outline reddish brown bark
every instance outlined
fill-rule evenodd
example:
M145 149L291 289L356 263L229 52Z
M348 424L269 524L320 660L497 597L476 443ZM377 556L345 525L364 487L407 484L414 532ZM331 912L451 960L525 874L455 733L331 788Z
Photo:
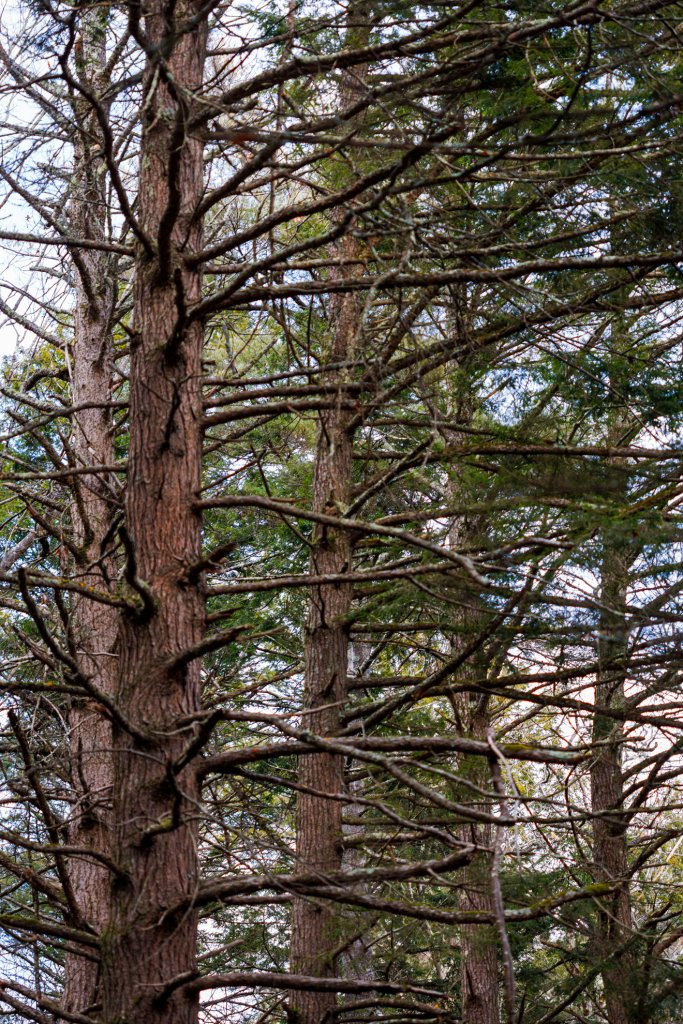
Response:
M315 588L311 593L305 639L304 727L319 735L335 735L339 726L340 706L344 699L348 660L348 634L345 619L352 606L351 584L334 584ZM342 757L320 753L300 760L299 782L316 793L301 793L297 808L297 857L300 868L325 874L339 869L342 861L341 828L342 803L325 795L341 795L344 787ZM331 515L342 515L350 500L352 449L352 435L348 428L348 413L339 407L322 415L314 469L313 509ZM294 973L331 978L336 971L330 957L338 941L337 910L332 906L300 898L294 902L292 918L291 968ZM313 574L342 573L350 567L352 549L348 532L325 527L316 531L310 569ZM333 302L333 339L330 362L347 359L353 350L358 323L357 299L344 295ZM300 1024L321 1024L336 1004L335 993L302 991L291 996L290 1006ZM347 256L356 249L353 239L345 239L341 249Z
M333 735L338 731L348 672L348 629L346 619L352 606L352 585L334 584L312 588L306 625L305 646L303 726L316 734ZM298 782L312 792L302 792L297 802L296 853L300 868L325 874L342 868L342 801L333 799L344 791L344 760L336 755L320 754L299 760ZM351 501L353 438L350 412L343 407L344 385L351 377L348 369L327 375L337 388L339 405L321 413L314 467L312 505L315 512L343 516ZM332 904L301 898L294 901L292 916L291 971L309 976L332 977L336 974L334 955L340 939L339 910ZM357 350L362 305L358 297L351 293L333 295L330 300L331 341L327 357L331 365L350 360ZM339 574L351 569L352 543L348 532L327 526L316 529L310 565L311 574ZM303 991L292 994L289 1011L298 1024L319 1024L328 1019L337 1003L336 993ZM336 247L339 260L329 276L359 275L360 242L347 232ZM363 91L366 71L362 68L343 73L340 99L343 110L353 105ZM348 43L368 33L363 4L349 8ZM336 212L337 220L345 211Z
M103 707L96 699L73 700L69 716L72 787L75 799L69 826L69 845L106 854L110 851L110 822L112 729ZM73 637L78 654L80 670L100 692L111 695L117 665L115 652L117 632L116 616L112 607L78 596L73 607ZM80 581L101 591L106 589L112 577L103 579L100 546L111 522L111 504L93 478L84 482L81 492L81 507L76 519L76 539L81 545ZM77 370L74 390L76 404L94 395L101 401L102 386L110 387L111 365L104 336L108 329L107 319L99 323L90 321L79 335L74 348L77 365L91 370L84 380ZM83 920L98 932L105 925L108 915L109 871L102 863L84 856L76 856L70 859L69 872L72 888ZM98 966L91 958L84 959L74 954L67 957L64 1002L65 1009L81 1012L98 1002L97 991ZM89 409L79 428L75 449L84 462L111 463L111 424L105 411ZM87 361L94 345L102 354L102 359Z
M178 28L196 12L184 3L175 8L176 25L165 25L160 2L153 5L144 29L151 46L169 47L169 84L151 58L145 74L145 114L140 165L140 225L152 248L138 263L135 297L135 341L131 349L130 452L126 500L130 584L140 600L139 614L123 620L117 699L131 729L116 725L114 740L114 856L126 875L113 886L111 917L103 941L104 1020L137 1024L190 1024L197 1019L197 1000L164 990L170 980L195 969L197 921L193 911L164 919L164 909L192 897L197 881L197 786L193 772L173 773L172 766L191 738L192 731L181 723L199 711L200 662L182 656L204 636L204 605L200 584L186 575L200 555L200 520L193 505L200 482L202 433L200 380L203 333L200 323L186 323L185 312L200 296L200 276L181 267L181 251L200 244L200 229L191 218L203 187L202 148L184 133L189 93L201 87L206 40L205 19L182 35Z
M113 371L111 315L116 293L110 256L93 250L83 250L75 270L77 278L73 352L73 400L83 408L74 424L73 454L79 467L111 464L114 459L113 426L110 406ZM109 855L111 845L110 824L112 731L110 721L97 699L73 700L69 715L72 790L75 798L69 824L69 845ZM96 473L76 478L72 512L74 540L78 550L76 577L85 585L104 592L114 585L115 569L105 547L116 504L106 477ZM105 236L104 160L91 152L98 128L92 106L81 97L76 102L75 184L71 207L71 222L76 236L97 241ZM77 596L73 603L73 635L80 671L98 691L112 696L116 671L117 614L115 608ZM98 933L105 926L108 916L110 879L107 867L84 854L69 860L70 883L82 920ZM93 1014L99 999L99 966L90 949L88 957L70 952L66 959L63 1007L69 1011ZM77 71L86 88L99 92L104 58L106 11L98 9L84 13L77 51Z

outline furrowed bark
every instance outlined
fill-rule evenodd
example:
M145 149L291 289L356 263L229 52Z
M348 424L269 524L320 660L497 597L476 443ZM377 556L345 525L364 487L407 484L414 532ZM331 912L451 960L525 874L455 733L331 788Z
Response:
M303 725L318 735L335 735L340 725L340 713L346 692L349 638L345 620L352 608L352 584L338 583L314 587L311 591L305 635ZM299 760L298 781L317 794L300 793L297 804L296 831L296 854L300 868L326 874L342 868L342 801L327 798L324 794L339 795L344 791L344 761L338 755L322 753ZM333 371L325 383L336 384L339 404L321 412L313 475L313 511L342 517L351 499L353 436L350 411L344 407L342 389L349 371ZM324 978L336 976L334 952L339 942L339 911L330 903L297 897L292 909L291 970L296 973ZM350 360L358 347L362 301L357 293L332 294L330 301L331 340L327 359L332 365ZM352 544L348 530L336 530L331 526L316 527L309 571L315 575L348 572L352 566ZM338 1001L335 992L299 991L289 998L290 1015L299 1024L320 1024L329 1018ZM351 234L345 233L335 247L339 262L331 266L330 277L360 276L361 243ZM342 73L341 109L351 106L362 92L367 69L363 67ZM353 4L349 11L347 42L368 31L362 17L354 24L360 12ZM337 221L346 211L336 211Z
M316 587L311 593L305 637L304 726L319 735L333 735L338 731L340 711L345 694L348 659L348 635L345 620L352 606L352 584L341 583ZM314 471L313 510L335 515L350 503L352 436L347 428L348 412L336 408L321 416ZM302 792L297 803L297 858L300 868L320 872L321 876L341 868L342 842L342 802ZM336 909L309 899L298 898L294 903L292 917L291 968L294 973L323 977L335 977L335 967L329 958L338 941ZM351 566L352 549L348 531L325 527L316 530L311 561L311 573L342 573ZM322 752L299 760L298 782L322 794L341 795L344 787L343 757ZM358 301L346 296L333 304L332 362L348 359L356 344ZM291 996L290 1006L299 1024L322 1024L337 1002L334 992L302 991ZM344 256L355 250L355 240L346 237L341 246Z
M113 371L111 315L116 293L115 269L111 255L93 249L81 252L76 274L72 383L74 404L84 406L74 425L73 452L79 467L113 464L114 458L113 425L110 407ZM103 707L91 698L74 699L69 714L70 774L75 801L70 818L68 841L71 846L110 855L111 847L112 729ZM115 507L106 481L93 474L74 479L77 498L72 503L73 536L80 555L75 568L78 581L103 593L113 587L116 570L104 547ZM105 165L96 148L97 120L90 102L79 96L74 103L76 122L74 191L70 218L75 236L103 241L106 227ZM113 695L116 671L117 612L113 607L75 595L72 612L73 636L80 670L102 694ZM69 878L82 919L99 934L108 920L110 875L103 863L83 855L69 860ZM84 11L76 54L77 74L86 87L98 94L102 89L101 72L105 62L106 7ZM71 950L66 957L63 1010L91 1014L99 1001L99 966L89 949L87 958Z
M200 559L200 520L193 504L201 480L201 404L200 381L203 332L199 322L187 323L185 312L200 297L200 274L181 265L182 251L200 246L201 229L192 216L203 188L202 147L184 132L193 93L201 88L206 45L206 19L187 27L198 10L184 2L174 9L175 24L167 23L168 9L158 1L149 6L144 28L149 55L144 82L144 116L140 163L139 204L140 226L150 244L149 251L138 255L135 295L134 338L131 355L130 454L126 500L127 579L139 601L139 612L122 621L118 702L132 730L114 729L114 856L128 878L113 888L111 918L102 941L104 1016L108 1024L192 1024L197 1018L198 1000L165 988L170 980L196 968L197 919L192 909L178 918L164 918L164 909L192 896L197 883L197 781L191 768L174 776L170 768L193 735L177 721L198 712L201 663L178 657L202 639L205 618L201 582L187 578L187 569ZM156 58L165 51L165 67Z

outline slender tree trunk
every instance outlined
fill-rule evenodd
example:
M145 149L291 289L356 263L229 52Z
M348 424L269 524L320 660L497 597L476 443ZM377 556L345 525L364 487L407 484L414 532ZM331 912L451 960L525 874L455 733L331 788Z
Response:
M462 925L460 932L461 976L461 1009L463 1024L500 1024L500 995L497 934L495 925ZM467 912L494 914L494 904L491 880L493 829L489 823L471 822L460 829L460 839L479 848L469 863L463 867L460 909ZM454 710L464 736L485 742L490 724L487 699L476 693L464 693L454 698ZM454 632L451 646L454 657L464 650L484 627L485 619L476 595L465 592L459 595L463 606L455 611ZM464 757L458 767L459 775L480 791L487 792L492 784L487 760L479 757ZM468 547L481 537L484 527L480 521L463 515L453 525L449 533L449 542L454 549ZM465 426L471 426L475 410L470 389L462 388L452 413L453 419ZM453 330L466 337L466 297L453 294L454 304L451 313ZM467 487L458 468L454 466L450 483L450 499L455 504L467 504ZM461 795L463 801L489 814L493 813L493 801L475 790L464 789ZM459 679L475 678L485 673L482 658L476 654L459 668ZM451 444L462 443L464 434L449 429L446 440Z
M462 925L460 932L461 976L461 1009L463 1024L500 1024L500 995L497 930L493 924ZM491 875L492 865L493 828L490 823L473 821L459 828L461 841L475 845L477 850L470 862L462 868L460 910L466 912L495 914ZM462 801L485 813L493 814L493 800L485 794L490 790L491 780L488 762L482 757L464 756L458 766L458 775L477 789L464 788L460 796ZM455 698L456 711L460 720L462 735L486 743L490 722L487 698L480 695L463 693ZM460 615L461 630L453 645L453 654L466 646L484 624L482 616L476 607L465 607ZM483 674L481 659L473 663L465 662L458 673L460 679ZM461 530L460 541L465 539Z
M603 898L597 931L597 955L603 963L602 977L608 1024L647 1024L640 1014L638 972L633 947L620 950L633 936L627 840L628 819L625 813L622 768L624 725L618 720L596 713L593 718L594 756L590 771L594 875L596 881L617 885L614 895ZM618 710L625 707L625 684L629 637L626 615L627 594L631 568L638 552L637 540L625 532L623 523L618 517L615 523L607 523L601 530L602 549L600 615L597 647L599 668L595 688L595 701L598 706ZM631 382L624 370L624 353L630 350L629 327L624 317L617 315L611 322L610 333L615 363L610 372L611 398L628 395ZM607 416L606 443L611 447L627 443L642 424L627 404L609 409ZM614 475L614 493L619 506L628 504L628 485L623 461L608 459L604 470ZM622 229L614 224L610 230L611 247L618 252L623 242Z
M115 299L114 269L110 256L95 250L82 250L77 270L73 355L73 403L83 407L75 423L73 451L78 467L110 465L114 460L113 425L110 405L113 373L112 310ZM69 715L72 790L76 799L69 823L69 845L109 855L111 849L110 814L112 779L112 725L101 704L93 699L73 700ZM74 478L75 497L72 507L74 537L79 553L75 570L80 583L104 592L114 585L115 569L105 548L115 510L106 475L95 473ZM97 241L104 238L106 221L105 162L93 152L98 135L96 118L89 103L81 98L75 104L77 131L75 150L75 186L71 206L71 221L76 236ZM117 617L115 608L76 595L72 606L73 639L80 669L98 691L112 696L116 672ZM80 855L72 858L69 867L70 884L83 921L99 934L108 919L110 879L108 869L95 859ZM98 8L84 12L76 57L78 73L88 88L98 92L105 56L106 9ZM99 1000L99 965L95 958L69 953L66 961L63 1006L67 1011L93 1014Z
M348 659L348 633L345 619L352 607L352 587L348 583L317 586L311 594L305 638L304 727L317 734L333 735L338 731L341 706L345 696ZM323 753L300 759L299 783L316 793L301 792L297 807L297 858L302 869L324 874L340 869L342 853L342 800L327 797L341 796L344 787L343 758ZM349 415L343 406L343 375L339 375L339 406L322 414L314 468L313 510L339 516L350 502L353 437L347 427ZM291 970L311 976L334 977L335 967L330 956L338 941L336 908L313 900L297 898L292 911ZM316 531L310 569L313 574L341 573L350 568L352 549L348 532L326 527ZM334 300L332 311L333 340L329 359L332 363L348 359L354 350L358 321L358 307L356 297L345 295ZM290 1004L296 1020L304 1024L321 1024L336 1004L335 993L302 991L292 995ZM354 239L345 238L340 248L346 258L356 251Z
M461 1008L463 1024L500 1024L500 1002L497 934L494 925L464 925L461 929ZM461 829L461 838L481 849L463 869L460 910L494 914L494 905L491 883L491 850L493 842L493 829L489 823L473 822ZM462 712L465 736L485 742L490 722L486 707L479 698L466 698L468 706ZM490 776L486 759L464 758L458 773L482 790L490 789ZM493 807L492 801L485 797L475 797L470 791L466 799L474 802L478 810L492 813Z
M593 724L594 759L591 768L591 786L593 821L593 854L596 881L618 885L615 894L604 898L598 924L598 955L603 962L602 976L609 1024L645 1024L638 1011L638 987L632 951L616 952L632 935L633 926L628 876L627 820L623 813L622 750L625 735L621 721L596 713ZM598 644L600 666L613 664L600 671L596 685L596 704L611 709L623 709L625 701L624 688L628 638L625 615L629 570L635 554L632 547L605 533L602 566L601 616Z
M200 710L200 662L188 652L202 640L205 616L201 585L187 571L200 558L200 519L194 506L200 484L202 431L200 382L203 330L198 322L186 322L185 313L200 296L200 275L183 267L182 252L200 246L200 230L192 215L203 188L202 144L184 134L191 92L201 87L206 44L206 19L184 2L174 9L175 25L167 25L168 8L156 0L149 7L145 27L151 54L143 85L145 94L139 194L141 228L153 247L137 264L130 406L130 453L126 501L128 581L140 600L139 613L122 621L118 704L131 729L117 721L114 738L114 857L126 875L113 885L111 918L103 941L103 984L106 1024L191 1024L197 1019L198 1001L164 988L173 979L193 972L196 962L197 919L191 910L177 919L164 915L164 909L191 896L197 883L197 785L192 771L173 773L172 766L193 736L186 722ZM154 60L166 48L166 74ZM179 30L196 16L194 27Z
M333 735L339 730L340 712L345 699L348 668L348 630L346 619L352 607L352 585L334 584L313 588L310 598L305 639L303 726L316 734ZM296 830L296 853L300 868L323 875L340 869L342 862L342 796L344 789L344 758L323 753L300 759L298 782L312 792L300 792L297 807ZM321 413L313 476L313 510L331 515L343 515L351 502L353 435L349 426L352 416L346 406L344 384L351 379L351 370L340 370L328 375L337 386L337 405ZM292 916L291 970L310 976L335 977L334 953L340 938L338 908L312 899L295 899ZM361 306L356 294L333 294L330 301L331 342L327 359L333 364L350 360L357 353ZM352 544L348 532L325 526L316 530L310 565L312 574L340 574L351 568ZM320 1024L329 1018L337 1002L334 992L294 992L289 1002L291 1015L298 1024ZM335 248L339 264L331 266L330 277L358 274L359 241L347 232ZM341 109L351 106L362 92L365 73L361 68L342 73ZM365 22L353 24L359 12L353 4L349 11L348 41L368 31Z

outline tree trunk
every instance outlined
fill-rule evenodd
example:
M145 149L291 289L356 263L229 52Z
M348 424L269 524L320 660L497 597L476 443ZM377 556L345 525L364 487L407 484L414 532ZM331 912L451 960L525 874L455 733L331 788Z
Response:
M497 930L493 924L462 925L460 932L461 976L461 1009L463 1024L500 1024L500 1002ZM479 850L462 869L462 883L459 907L461 911L493 915L495 910L491 879L493 835L491 823L473 821L459 828L459 836L463 842L474 844ZM486 758L465 755L458 765L458 775L483 793L464 787L459 799L475 809L489 814L493 814L493 800L485 795L491 786L490 770ZM462 735L486 743L490 722L487 698L475 693L465 693L454 698L455 710L461 724ZM453 653L465 647L484 625L483 618L477 607L465 607L461 615L461 631L453 642ZM474 663L464 662L458 673L459 679L484 675L482 659L475 659ZM465 540L460 531L460 544Z
M352 606L352 585L330 584L311 589L305 639L304 693L302 725L316 734L333 735L338 731L348 672L348 632L346 620ZM300 869L325 874L342 868L342 799L344 788L344 758L323 753L301 758L298 773L299 784L314 792L299 793L296 822L296 854ZM349 425L353 415L345 407L345 387L352 370L333 370L326 378L336 385L337 405L321 412L313 475L313 510L330 515L343 515L351 502L353 435ZM291 971L310 976L335 977L334 953L340 937L337 907L307 898L294 900L292 916ZM361 309L360 299L353 293L332 294L330 301L331 341L327 358L332 365L350 360L357 351ZM343 573L351 568L352 546L348 531L323 527L316 529L310 563L311 574ZM338 1002L333 992L294 992L290 1000L291 1016L300 1024L323 1024ZM357 262L361 248L358 240L347 231L335 248L339 262L330 268L330 280L361 274ZM363 93L367 69L360 67L342 74L340 101L343 110L353 105ZM351 5L348 12L347 45L356 44L368 31L364 5ZM335 211L338 220L346 211Z
M634 960L628 951L616 952L632 935L633 927L628 877L627 820L623 813L622 750L624 735L622 722L596 713L593 723L593 742L596 746L591 769L591 789L593 820L593 854L596 881L618 885L614 896L604 898L598 924L598 955L603 963L602 976L609 1024L645 1024L638 1016L638 994ZM612 668L601 669L596 685L596 704L613 709L623 709L628 636L625 620L625 607L630 566L635 554L631 545L620 544L618 539L604 535L601 602L602 607L598 645L600 667L612 663ZM623 668L614 666L615 660L623 664Z
M461 1008L463 1024L500 1024L500 1007L497 933L494 925L462 925L461 932ZM491 850L493 842L493 829L490 823L472 822L461 829L461 839L482 848L462 870L461 910L491 914L495 913L491 884ZM469 704L461 713L464 726L464 734L473 739L486 742L489 719L485 706L477 696L473 699L466 695L460 705ZM487 762L484 758L465 757L460 767L459 774L481 789L486 790L490 787L490 775ZM469 801L473 801L478 810L493 813L492 801L484 797L476 798L471 792L463 795Z
M461 1009L463 1024L500 1024L500 1002L497 931L494 925L462 925L460 932L461 978ZM470 862L463 867L460 909L466 912L493 914L495 909L491 881L493 832L491 824L473 821L461 827L459 833L462 840L479 848ZM451 653L456 656L465 650L485 626L485 617L478 596L466 590L452 595L462 603L455 611ZM486 742L490 721L487 699L474 691L456 696L453 701L454 712L465 737ZM456 550L473 546L485 531L485 524L477 517L462 515L453 524L449 532L449 544ZM482 792L490 790L491 780L488 762L484 758L465 756L457 767L459 775ZM465 338L469 333L467 318L467 297L452 289L452 331ZM456 396L452 418L464 426L471 426L475 410L471 389L464 387ZM449 488L451 503L466 505L469 495L459 467L454 466ZM485 676L483 660L478 651L461 665L457 675L460 680ZM493 813L493 800L464 787L461 800L488 814ZM465 435L451 428L444 439L451 445L462 443Z
M317 587L311 591L305 634L303 727L319 735L333 735L338 731L348 672L348 636L346 618L351 609L352 588L348 583ZM344 789L344 759L323 753L299 760L299 783L315 793L300 793L297 808L297 859L301 869L326 874L342 866L342 800ZM353 437L349 424L353 415L345 407L345 384L350 378L350 370L334 371L327 377L336 385L337 404L321 414L313 470L313 510L331 515L343 515L350 502ZM295 973L324 978L335 977L334 951L340 942L338 907L309 899L296 899L292 911L291 965ZM331 295L330 308L332 339L328 356L332 365L351 359L356 350L360 325L360 301L355 294ZM352 545L347 531L326 526L315 530L309 570L315 574L344 572L351 567ZM290 1000L291 1016L300 1024L323 1024L338 1003L334 992L295 991ZM361 244L347 232L335 248L340 263L331 267L330 278L360 274L357 262ZM367 68L361 67L343 73L340 100L343 111L351 107L365 91ZM348 45L356 45L369 34L366 3L349 6L346 39Z
M139 184L140 226L151 245L137 265L130 391L130 453L126 501L128 581L139 598L140 610L122 621L118 705L131 728L117 721L114 738L114 775L115 859L125 873L112 887L112 912L102 946L105 1019L109 1024L191 1024L197 1019L198 1001L165 988L172 979L195 971L198 920L191 910L176 919L164 915L164 909L192 896L197 882L197 786L193 771L175 773L171 768L194 734L189 721L200 707L200 661L189 652L202 640L205 616L201 584L187 572L199 559L201 522L194 505L200 484L202 432L201 373L203 326L187 321L184 313L200 297L200 274L181 265L182 253L200 246L201 230L192 217L203 187L202 146L184 132L190 93L201 88L206 44L206 19L186 3L175 7L175 25L166 23L167 7L154 0L144 26L151 53L144 79L145 101ZM168 75L156 64L156 54L165 50Z
M311 593L305 637L304 727L317 734L333 735L338 731L341 706L345 696L348 659L348 634L345 619L352 605L352 587L348 583L317 586ZM316 792L299 794L296 825L297 841L296 853L300 869L326 874L340 869L342 852L341 836L342 803L340 799L344 787L343 758L322 753L300 759L298 783ZM322 414L314 468L313 509L331 515L341 515L350 502L352 437L347 427L348 415L342 404L344 375L339 374L338 406ZM338 941L336 908L308 899L297 899L293 906L291 952L292 971L310 976L332 977L336 972L330 956ZM341 573L350 568L352 550L349 532L326 527L316 530L310 568L313 574ZM358 307L356 298L347 294L333 301L333 341L329 358L332 363L348 359L355 346ZM321 1024L336 1004L335 993L302 991L293 994L290 1004L296 1020L304 1024ZM355 241L346 237L340 247L347 258L355 251Z
M82 408L74 424L73 453L78 467L110 465L114 460L113 426L111 408L113 365L111 318L116 292L112 259L105 253L83 249L76 267L76 296L73 353L73 402ZM69 845L106 854L111 852L110 811L112 780L112 729L103 707L94 699L73 700L69 715L70 773L75 801L69 824ZM75 478L72 512L74 540L79 552L75 576L81 584L105 592L113 587L116 575L111 556L105 550L116 503L106 475L95 473ZM98 135L96 118L89 103L81 98L76 101L75 185L70 218L75 236L97 241L104 238L106 222L105 166L102 158L92 153ZM116 672L117 609L77 595L72 603L73 638L80 670L97 690L112 697ZM109 871L100 861L78 855L69 862L69 879L82 920L99 934L109 918ZM98 8L83 13L76 71L87 87L99 93L105 57L106 10ZM99 965L95 958L69 953L65 962L64 1010L92 1014L99 1001Z

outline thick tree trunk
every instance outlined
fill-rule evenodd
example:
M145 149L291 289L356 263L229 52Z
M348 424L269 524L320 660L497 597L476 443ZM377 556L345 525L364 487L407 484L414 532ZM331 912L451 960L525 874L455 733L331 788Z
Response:
M110 256L93 250L83 250L76 270L77 277L73 353L73 401L83 407L75 422L73 451L78 467L110 465L114 458L113 429L111 410L113 367L111 317L116 291ZM70 770L75 801L69 824L69 845L106 854L111 853L110 814L112 779L112 729L103 707L94 699L73 700L69 715ZM80 583L104 593L114 585L115 569L104 548L116 508L106 475L95 473L75 478L72 511L74 539L79 551L75 574ZM98 241L105 236L105 162L92 153L98 133L95 115L86 100L76 102L75 184L70 218L75 236ZM117 609L79 596L74 599L72 615L73 639L81 672L99 692L112 696L116 674ZM69 862L70 884L83 921L99 934L108 920L110 880L109 871L101 862L80 854ZM63 1005L67 1011L93 1014L99 999L99 965L95 958L70 952L66 959ZM106 11L100 8L83 13L77 55L78 73L87 86L98 93L105 56Z
M192 1024L197 1018L197 1000L165 988L172 979L193 972L196 962L197 920L190 910L177 919L164 916L164 909L192 896L197 882L197 786L192 771L176 773L171 768L193 736L187 721L199 711L200 662L188 654L202 639L205 619L201 584L187 573L200 556L200 520L193 505L200 485L202 428L200 379L203 333L200 323L187 323L184 312L200 297L200 276L182 267L182 251L198 246L202 237L191 216L204 187L201 143L184 135L189 93L201 87L206 41L205 18L189 30L178 30L199 12L182 3L175 8L175 26L164 23L168 8L156 1L146 19L146 36L157 54L167 46L168 77L150 59L146 73L139 195L141 227L153 249L138 261L135 296L135 341L131 349L130 450L126 503L128 580L140 600L140 611L122 622L117 702L131 729L116 723L114 741L114 857L126 875L113 885L111 918L102 945L105 1015L106 1024Z

